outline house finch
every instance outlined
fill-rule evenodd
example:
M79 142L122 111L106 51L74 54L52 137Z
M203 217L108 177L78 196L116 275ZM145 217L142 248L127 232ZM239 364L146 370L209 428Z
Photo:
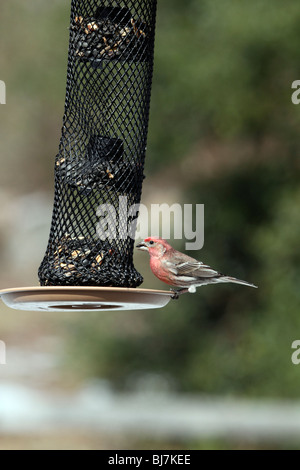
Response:
M201 262L174 249L166 240L156 237L149 237L136 246L140 250L148 251L150 256L150 266L154 275L162 281L172 286L176 287L174 298L178 298L178 294L187 293L185 292L195 293L198 286L216 283L235 283L253 287L258 287L253 284L228 276L224 275Z

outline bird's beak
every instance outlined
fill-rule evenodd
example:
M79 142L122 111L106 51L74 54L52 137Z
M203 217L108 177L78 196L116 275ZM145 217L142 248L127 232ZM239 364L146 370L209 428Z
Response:
M136 248L142 251L147 251L148 249L147 244L146 246L145 242L143 242L139 243L137 246L136 244Z

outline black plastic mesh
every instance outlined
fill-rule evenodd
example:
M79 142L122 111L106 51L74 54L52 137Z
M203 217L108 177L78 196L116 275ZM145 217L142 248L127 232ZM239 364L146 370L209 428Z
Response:
M55 163L55 191L53 215L47 251L39 269L40 285L48 285L137 287L144 280L133 266L133 254L134 240L126 234L127 221L126 211L119 213L120 200L129 207L140 202L146 146L153 65L153 56L156 12L156 0L125 0L121 1L89 0L71 0L70 36L65 107L61 141ZM107 228L105 218L100 216L99 207L104 204L112 205L117 217L117 232L107 237L100 236Z

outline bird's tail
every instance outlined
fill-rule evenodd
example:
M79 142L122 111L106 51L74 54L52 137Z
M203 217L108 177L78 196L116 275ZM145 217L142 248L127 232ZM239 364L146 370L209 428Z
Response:
M223 282L227 283L227 282L239 284L255 288L257 288L259 287L255 285L246 281L234 278L235 277L225 276L220 276L218 279L219 282Z

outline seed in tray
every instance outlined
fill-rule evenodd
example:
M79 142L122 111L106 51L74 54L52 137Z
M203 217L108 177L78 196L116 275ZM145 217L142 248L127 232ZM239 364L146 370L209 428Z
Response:
M77 23L81 24L83 21L83 17L81 16L78 17L77 15L75 18L75 23Z
M71 271L76 269L74 265L72 264L68 264L67 266L67 270L68 269Z
M104 254L102 253L96 257L95 260L96 260L98 264L101 264L103 260L104 256Z
M61 166L59 165L65 162L65 158L64 157L60 158L56 163L56 166Z

